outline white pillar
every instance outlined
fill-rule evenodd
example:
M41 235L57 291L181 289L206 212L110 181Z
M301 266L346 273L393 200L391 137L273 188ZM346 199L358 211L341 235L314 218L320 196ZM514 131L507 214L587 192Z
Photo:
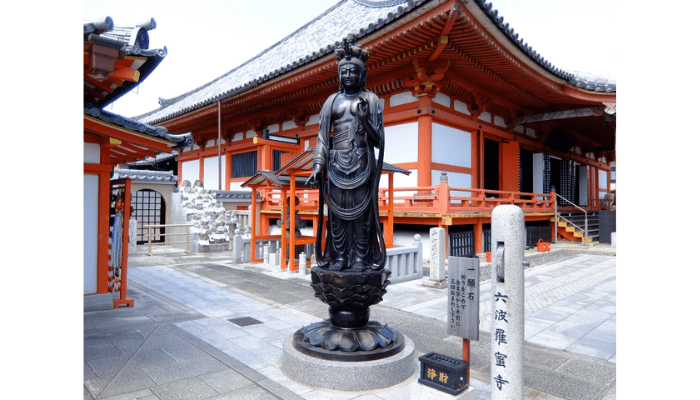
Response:
M306 265L307 259L306 261L307 256L305 252L301 252L299 255L299 271L301 275L307 275L307 270Z
M270 246L269 244L265 244L263 247L263 263L264 265L268 265L269 264L270 252Z
M234 264L238 264L243 262L243 258L242 253L244 247L243 245L242 238L240 234L240 229L236 229L234 232L234 235L232 239L232 255L233 255L232 259Z
M523 266L525 235L524 213L520 207L512 205L504 205L494 208L492 215L492 248L496 250L492 254L492 272L491 277L493 298L492 303L491 374L491 399L504 400L522 400L524 396L524 276Z

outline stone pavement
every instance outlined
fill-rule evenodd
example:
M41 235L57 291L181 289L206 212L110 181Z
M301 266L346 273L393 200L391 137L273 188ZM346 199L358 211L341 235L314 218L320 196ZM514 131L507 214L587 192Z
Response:
M84 315L84 399L364 399L445 399L454 397L417 383L419 355L432 351L461 358L462 339L445 334L446 290L427 288L414 281L389 286L383 302L372 307L372 319L387 323L411 339L416 347L416 370L413 377L404 383L386 389L360 392L339 392L308 387L288 379L278 366L283 340L304 325L327 318L327 306L312 296L309 276L259 264L232 265L229 253L190 254L164 246L151 257L140 253L130 256L128 297L135 299L135 307L104 310L86 309ZM603 253L577 255L575 250L557 262L540 265L526 270L526 338L525 395L529 399L615 400L616 375L615 352L615 257ZM490 399L490 336L488 326L481 325L480 340L471 342L471 395L473 399ZM486 301L490 289L489 280L482 283L481 322L489 321L490 307Z

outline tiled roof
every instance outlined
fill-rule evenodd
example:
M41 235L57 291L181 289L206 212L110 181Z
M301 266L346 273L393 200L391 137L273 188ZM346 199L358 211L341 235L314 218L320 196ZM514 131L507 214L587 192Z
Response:
M84 21L84 43L93 42L99 42L106 43L111 46L119 47L125 56L144 57L145 61L133 62L133 68L138 70L139 78L137 82L125 81L108 91L103 92L104 98L95 104L102 109L115 101L145 80L167 55L167 48L159 49L149 49L150 41L148 31L156 28L156 21L152 18L140 24L125 26L116 26L110 16L103 18L91 21ZM92 84L85 82L86 87L97 90Z
M125 128L130 130L140 132L155 137L159 137L170 141L176 143L175 149L190 146L194 143L191 133L175 135L171 135L165 127L159 126L154 126L140 122L136 120L118 115L88 104L84 102L84 114L97 118L105 122Z
M246 200L249 201L252 197L252 191L248 190L209 190L209 192L216 195L216 199L221 202L238 201Z
M169 184L176 185L178 180L177 176L173 175L172 171L155 171L143 170L121 169L115 168L111 179L113 180L125 178L129 178L133 179L135 183L141 183L145 182L150 183Z
M161 101L161 108L134 118L155 124L199 108L242 89L265 81L333 52L339 41L351 34L355 34L359 38L397 20L403 14L426 2L426 0L392 0L386 1L356 0L342 0L321 15L282 40L245 63L213 81L203 86L175 98Z
M155 124L162 122L215 102L219 99L268 80L333 52L339 41L351 34L355 34L356 38L361 38L372 32L398 20L405 14L431 0L341 0L340 2L290 35L245 63L207 84L171 99L160 99L160 108L133 118ZM581 80L574 74L555 67L535 51L500 17L490 2L483 0L474 0L480 7L500 29L526 54L550 72L577 87L590 87L590 82ZM615 92L615 83L603 85L593 85L591 91Z
M170 153L160 153L153 157L146 157L142 160L139 160L131 163L127 163L127 165L132 166L151 166L154 164L166 161L173 160L177 159L178 155L178 151L173 151Z
M616 92L616 79L578 71L570 71L573 76L568 82L573 86L590 91L601 92Z

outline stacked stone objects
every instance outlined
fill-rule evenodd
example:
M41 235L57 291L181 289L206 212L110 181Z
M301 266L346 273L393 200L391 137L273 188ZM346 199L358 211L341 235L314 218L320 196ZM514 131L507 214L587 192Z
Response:
M216 194L204 189L202 183L198 180L191 184L188 180L184 180L179 189L182 195L183 208L186 214L187 223L193 224L189 229L194 245L194 252L225 251L229 250L230 237L238 224L233 212L226 210L221 202L216 199Z

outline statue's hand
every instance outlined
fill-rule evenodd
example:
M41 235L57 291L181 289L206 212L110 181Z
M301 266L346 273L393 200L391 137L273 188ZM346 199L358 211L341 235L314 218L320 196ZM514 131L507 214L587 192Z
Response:
M305 183L308 186L314 187L319 185L320 180L322 171L320 166L316 165L314 168L314 170Z
M368 116L368 110L369 106L368 103L365 98L361 95L360 94L359 101L359 102L357 110L358 116L361 121L366 121Z

